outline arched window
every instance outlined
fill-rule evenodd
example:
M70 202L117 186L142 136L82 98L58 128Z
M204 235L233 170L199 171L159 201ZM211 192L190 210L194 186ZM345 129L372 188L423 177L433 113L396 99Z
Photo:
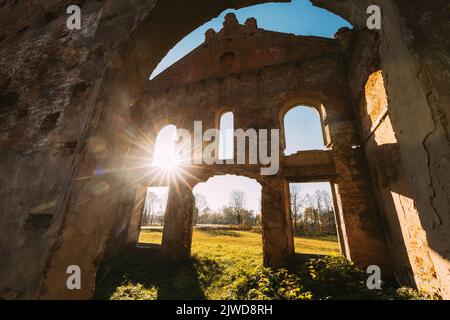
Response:
M283 153L287 156L295 153L299 151L316 150L322 150L326 148L324 142L322 126L319 112L315 108L306 106L297 106L288 111L284 117L284 131L286 147Z
M176 152L176 148L177 130L174 125L168 125L161 129L155 142L152 165L159 167L173 167L177 165L179 161Z
M233 112L226 112L221 115L219 125L220 134L219 137L219 152L218 159L222 160L232 159L234 156L234 117Z

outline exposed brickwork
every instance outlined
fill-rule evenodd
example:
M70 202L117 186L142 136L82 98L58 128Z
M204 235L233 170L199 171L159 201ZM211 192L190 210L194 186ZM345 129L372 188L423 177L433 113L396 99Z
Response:
M242 165L239 172L259 181L263 187L262 199L264 260L267 265L280 266L293 252L292 227L289 221L289 189L284 187L288 182L329 181L335 186L341 243L343 253L362 267L374 264L382 266L386 275L390 272L389 255L385 246L380 219L372 193L369 176L361 150L352 148L360 143L349 97L346 73L342 66L344 60L339 41L312 37L300 37L257 29L255 19L248 19L245 25L239 25L234 15L228 14L225 20L224 27L219 33L207 32L205 43L150 82L145 94L134 111L138 114L137 123L141 131L149 131L153 144L160 129L170 124L180 128L190 128L194 121L202 121L203 129L218 128L218 119L223 111L233 111L235 129L261 128L282 129L284 116L289 109L299 104L308 104L318 110L327 129L330 151L324 152L301 152L296 155L281 158L281 163L290 165L286 169L282 166L277 178L264 178L249 169L251 165ZM221 166L212 167L205 165L210 175L235 172L235 167ZM223 57L232 52L232 61L224 68ZM325 170L323 158L327 154L328 164ZM140 158L151 158L151 152ZM283 137L280 142L280 150L284 143Z

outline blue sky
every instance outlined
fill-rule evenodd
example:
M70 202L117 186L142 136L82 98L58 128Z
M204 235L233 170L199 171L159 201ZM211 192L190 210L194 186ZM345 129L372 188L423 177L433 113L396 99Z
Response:
M223 12L216 18L201 26L187 36L174 47L160 63L151 75L152 78L171 65L183 57L204 42L204 35L207 30L212 28L218 31L222 28L224 18L227 13L234 12L239 22L243 24L245 20L251 17L255 17L258 22L258 27L266 30L310 36L309 35L332 38L337 30L342 27L351 27L351 25L340 17L333 14L328 11L315 7L307 0L294 0L289 3L273 3L257 5L237 10L227 10Z
M193 50L204 42L204 34L210 27L217 31L221 29L225 15L230 12L234 12L240 23L244 23L247 18L253 17L257 19L259 28L274 31L299 35L328 37L332 38L336 31L342 27L352 27L345 20L325 10L315 7L307 0L294 0L290 3L275 3L258 5L238 10L226 10L217 17L194 31L177 44L160 63L151 75L151 79ZM298 150L324 149L323 140L320 128L320 122L317 112L310 108L295 108L290 110L285 117L286 137L287 145L286 154L294 153ZM261 190L259 184L254 180L242 177L225 176L212 178L208 183L199 184L194 191L203 194L206 198L211 209L218 209L228 203L230 192L234 189L242 189L246 194L248 208L258 211ZM317 189L330 191L330 183L310 183L301 185L301 194L312 193ZM164 146L174 135L167 129L163 136L158 138Z

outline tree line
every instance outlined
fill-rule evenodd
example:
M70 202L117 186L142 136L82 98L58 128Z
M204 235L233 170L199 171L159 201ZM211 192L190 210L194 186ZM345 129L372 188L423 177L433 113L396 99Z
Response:
M300 184L291 184L290 187L291 213L294 230L296 234L303 235L335 235L336 233L335 214L332 199L330 192L323 190L315 190L312 194L308 193L303 195Z
M327 191L323 190L317 190L311 194L302 192L300 184L290 184L290 199L292 223L294 231L297 235L332 235L336 234L336 229L334 213L331 194ZM214 210L209 207L206 198L201 193L195 193L195 206L193 214L193 224L230 225L235 225L241 227L253 227L261 225L261 208L256 212L253 210L248 209L246 194L241 190L234 190L230 193L228 204L223 206L219 210ZM165 210L167 199L166 195L158 196L155 192L148 191L142 221L142 225L163 225Z
M209 224L232 225L250 227L258 224L258 214L247 208L247 199L245 193L240 190L234 190L229 194L229 203L217 210L213 210L209 207L205 198L202 194L197 193L194 195L196 200L196 206L194 210L194 225L199 224Z

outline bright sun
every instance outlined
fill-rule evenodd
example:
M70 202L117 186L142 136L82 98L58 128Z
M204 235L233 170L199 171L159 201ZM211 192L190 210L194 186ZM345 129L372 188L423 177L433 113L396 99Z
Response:
M162 129L157 138L155 145L155 151L152 165L163 169L169 171L175 171L181 162L177 154L175 146L176 134L176 126L167 126Z
M178 158L177 160L176 157L170 154L168 155L161 156L158 162L153 165L155 165L164 169L170 171L176 170L179 164Z

